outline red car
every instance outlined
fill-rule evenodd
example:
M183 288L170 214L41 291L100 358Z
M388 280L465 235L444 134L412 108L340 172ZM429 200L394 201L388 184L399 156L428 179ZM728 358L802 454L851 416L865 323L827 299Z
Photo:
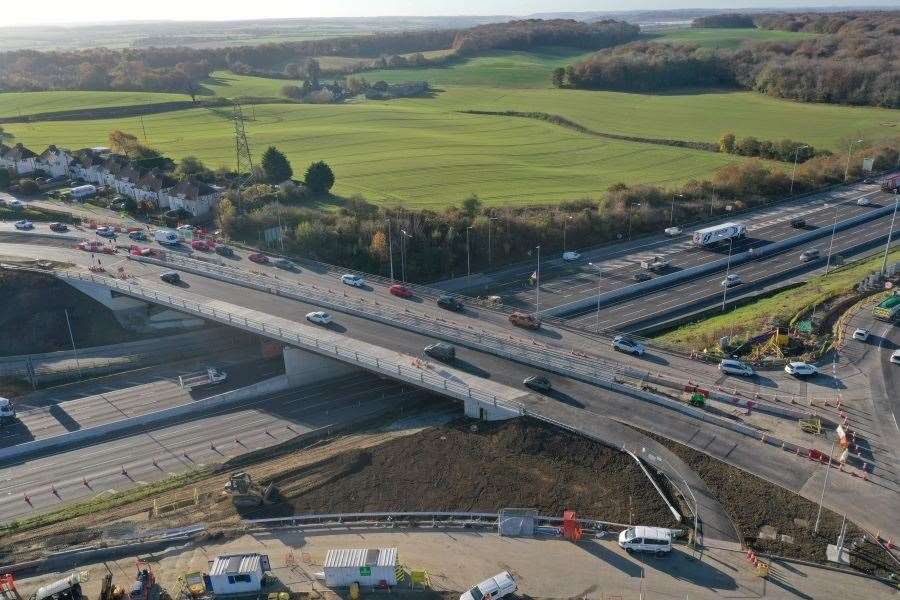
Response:
M389 291L390 294L403 298L409 298L413 296L413 292L408 288L400 284L394 284L390 286Z
M248 259L253 262L261 264L268 264L270 261L269 257L263 254L259 253L253 253L248 256Z
M115 248L105 245L101 242L97 241L82 241L76 246L80 249L87 252L111 254L115 252Z
M204 240L193 240L191 244L192 249L205 252L209 252L213 249L210 243Z

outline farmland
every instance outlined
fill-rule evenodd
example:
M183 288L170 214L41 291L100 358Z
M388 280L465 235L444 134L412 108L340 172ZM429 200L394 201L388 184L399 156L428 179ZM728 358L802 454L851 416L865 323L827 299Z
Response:
M682 29L675 29L658 34L650 34L646 36L649 41L675 43L691 43L699 46L721 48L735 48L747 41L762 42L771 42L790 41L815 36L816 34L801 32L792 32L777 30L730 28L684 28Z
M95 108L190 100L188 95L173 93L105 91L43 91L41 92L8 92L0 93L0 117L12 117L20 115L31 115L39 113Z

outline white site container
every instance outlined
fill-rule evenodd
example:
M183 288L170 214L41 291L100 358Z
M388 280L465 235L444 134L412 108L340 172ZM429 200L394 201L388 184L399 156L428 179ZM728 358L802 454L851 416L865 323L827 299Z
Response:
M248 554L222 555L216 557L209 572L209 578L213 592L218 595L242 594L259 592L261 590L263 574L268 568L268 556L255 553Z
M328 551L324 565L325 582L328 587L347 587L355 582L362 586L377 586L384 582L390 586L396 586L397 548L381 548L379 549L332 549Z

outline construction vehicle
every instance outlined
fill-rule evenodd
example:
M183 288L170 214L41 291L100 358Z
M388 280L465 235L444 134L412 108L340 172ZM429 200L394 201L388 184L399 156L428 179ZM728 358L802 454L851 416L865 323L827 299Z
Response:
M81 588L81 583L86 582L88 578L88 573L83 571L79 573L74 573L64 578L39 588L30 598L30 600L86 600Z
M148 564L137 561L137 571L135 579L129 592L129 600L152 600L156 589L156 585L155 576Z
M669 268L671 263L667 259L660 255L655 255L649 259L642 260L640 264L641 268L653 272L660 272Z
M250 475L244 472L232 473L229 480L224 487L224 493L231 497L233 504L237 507L253 507L265 504L271 504L277 501L278 493L277 487L271 483L264 487L254 484Z
M20 596L16 587L14 578L12 574L4 574L0 576L0 600L22 600L21 596Z
M227 380L227 374L225 371L211 367L208 367L203 373L193 374L183 376L179 376L179 381L182 388L192 389L219 384Z

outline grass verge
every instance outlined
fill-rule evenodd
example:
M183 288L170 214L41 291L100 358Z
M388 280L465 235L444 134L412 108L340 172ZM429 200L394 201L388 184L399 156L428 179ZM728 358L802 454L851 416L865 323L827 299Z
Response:
M821 275L810 279L803 284L737 308L727 313L684 325L656 337L660 341L689 347L699 350L716 346L720 337L728 335L738 338L753 336L772 328L777 323L787 323L798 313L811 306L820 304L852 290L854 285L870 273L880 269L883 255L879 254L874 257L849 264L831 272L827 277ZM900 260L900 247L891 251L888 258L889 263Z

